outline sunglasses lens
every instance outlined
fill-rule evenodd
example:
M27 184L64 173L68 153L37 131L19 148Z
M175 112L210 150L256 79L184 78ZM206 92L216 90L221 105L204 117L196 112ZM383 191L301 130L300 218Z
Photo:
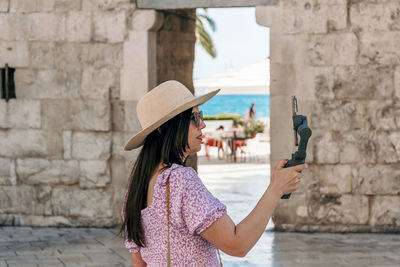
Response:
M203 115L202 111L198 112L193 112L191 118L194 122L196 127L198 128L200 125L200 119L203 120Z

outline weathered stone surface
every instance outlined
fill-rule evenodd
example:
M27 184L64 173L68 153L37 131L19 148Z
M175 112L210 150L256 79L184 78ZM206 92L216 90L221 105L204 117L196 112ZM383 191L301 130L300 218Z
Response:
M396 163L400 161L400 132L380 132L377 137L378 145L378 152L377 150L378 158L378 162L381 163Z
M324 100L330 100L334 99L333 86L334 82L333 77L333 68L331 67L321 67L319 68L315 68L314 71L315 95L317 99Z
M87 218L93 218L89 223L93 223L97 219L112 216L111 203L111 194L107 192L102 190L86 189L80 189L77 187L55 187L52 192L52 201L53 213L54 215L77 216L81 216Z
M47 12L51 11L60 12L64 12L78 10L81 8L81 0L37 0L37 9L38 11Z
M107 133L82 132L81 132L73 132L72 137L72 157L75 159L101 159L106 160L110 158L111 152L111 134Z
M397 67L395 71L395 97L398 99L396 100L400 100L400 67Z
M36 11L36 0L12 0L11 2L10 0L9 8L10 12L32 12Z
M49 69L53 69L54 67L54 57L55 47L54 43L50 42L29 42L29 60L30 68Z
M80 161L80 171L79 184L81 188L88 188L105 187L111 180L111 176L108 161L92 160L88 161Z
M400 41L400 31L385 31L378 34L374 33L364 32L360 33L360 48L359 63L363 65L371 64L392 65L398 65L400 62L400 52L398 48L398 44Z
M72 124L73 129L78 130L108 131L111 127L111 110L110 103L107 101L85 100L87 101L78 100L71 102Z
M22 68L27 67L29 66L29 62L28 43L24 41L0 41L0 65L3 69L6 63L11 67L16 68Z
M126 101L125 104L125 125L124 127L125 131L134 131L138 132L142 129L139 121L137 115L136 106L137 108L137 102L135 101Z
M124 130L125 118L125 102L117 100L113 100L115 101L111 101L112 115L112 130L115 131L122 131ZM1 124L1 116L0 118L0 126ZM0 104L0 111L1 109L1 102Z
M341 135L340 150L340 163L354 163L358 162L371 163L375 163L377 158L376 153L376 132L372 131L362 130L355 131L350 131Z
M57 130L66 129L70 129L72 126L71 109L70 111L71 106L69 100L42 100L41 103L42 111L41 109L42 121L42 127L45 129L59 129Z
M7 114L8 122L9 127L14 128L41 128L41 108L40 101L23 99L19 100L20 99L11 99L8 103L8 110Z
M133 8L132 3L131 5L132 0L116 0L112 1L104 0L82 0L82 8L83 10L96 11L102 10L103 11L110 11L131 8Z
M9 186L14 185L17 183L16 178L15 165L14 160L6 158L0 158L0 186L3 185Z
M318 188L320 193L325 194L338 194L351 193L352 189L352 170L350 165L327 165L321 166L317 165L314 166L316 179L318 180Z
M121 68L123 64L123 60L122 53L123 49L122 47L122 43L114 44L90 43L81 45L82 49L82 63L95 68L100 68L112 66L112 67Z
M367 166L363 166L363 165L358 167L353 178L353 191L360 194L369 195L382 195L387 194L396 195L400 195L400 167L396 165L387 165Z
M306 198L306 194L292 193L290 201L282 200L279 201L277 207L274 212L272 218L274 224L278 224L278 227L280 227L279 225L291 223L289 224L302 224L307 223L308 219L308 210Z
M369 212L369 206L368 197L359 195L354 195L346 194L342 195L324 194L313 194L309 202L309 207L308 207L310 218L315 224L327 224L331 223L344 224L365 224L368 222Z
M77 42L89 42L91 38L91 12L69 12L66 19L66 33L67 39L68 41Z
M18 207L17 194L17 187L15 186L0 186L0 213L8 213L17 212Z
M322 101L315 104L312 111L310 118L311 118L311 125L316 128L326 129L330 128L335 131L344 132L351 130L357 130L365 128L369 126L368 121L365 120L365 108L363 104L352 101Z
M30 25L29 40L36 41L61 41L65 40L65 15L62 13L55 14L51 13L32 13L28 15L30 19Z
M9 8L9 0L0 0L0 12L8 12Z
M78 183L79 170L79 166L78 161L74 160L67 161L61 160L52 160L33 158L29 158L25 159L17 159L17 172L19 180L23 183L28 184L73 184Z
M341 137L337 134L330 132L326 132L320 136L314 135L314 158L317 163L321 163L330 164L338 163L340 158L339 156L340 150L339 146L337 145Z
M371 2L365 1L361 2L351 5L350 10L350 17L351 25L359 28L365 31L377 31L381 32L384 31L395 30L395 31L400 29L400 16L399 12L400 8L400 4L396 1L388 1L384 4L376 2L370 1Z
M377 130L385 130L387 131L400 130L400 105L398 102L391 99L386 100L380 100L370 101L367 108L369 117L367 117L371 122L372 126Z
M81 85L80 95L85 99L110 99L110 93L115 87L119 87L118 81L119 81L116 77L116 71L109 68L103 68L99 69L91 68L85 68L83 72L82 84Z
M9 126L8 120L7 117L7 108L8 106L6 101L2 99L0 101L0 128L8 128Z
M21 226L22 225L26 225L38 227L42 227L46 226L47 227L68 226L72 226L74 225L72 221L62 216L50 216L30 215L26 215L20 214L22 215L18 215L18 220Z
M52 99L73 98L77 98L79 95L79 87L82 75L80 70L41 70L19 69L15 73L15 85L18 89L16 92L17 98L40 99Z
M56 131L45 131L32 129L26 130L12 129L10 130L0 131L0 156L11 157L61 157L62 153L62 143L61 134Z
M356 36L352 33L339 33L341 34L317 35L311 35L309 42L308 51L309 59L312 65L320 66L343 65L355 65L358 52L358 42Z
M383 225L387 225L392 227L396 227L400 226L400 213L399 196L378 196L373 198L371 211L371 215L369 223L374 226Z
M71 159L72 155L71 153L72 147L72 132L70 131L63 131L63 153L64 159Z
M94 12L93 16L94 30L94 40L96 41L114 43L123 42L127 33L127 29L126 16L124 12L115 13L103 12Z
M391 68L385 67L368 67L370 66L362 67L358 66L352 67L339 67L335 68L334 94L337 99L379 99L391 97L394 91L394 72Z
M52 211L51 208L51 192L52 190L50 186L45 186L35 187L22 185L17 187L18 207L18 211L23 214L50 215Z
M8 41L25 41L29 39L29 34L31 22L31 18L23 13L0 13L0 27L2 34L0 35L0 39Z
M81 70L80 64L82 63L82 47L80 43L72 42L57 42L54 48L57 53L55 53L54 62L55 67L58 69L77 69ZM79 84L76 85L80 85L81 78L80 80L79 78Z
M125 136L123 132L113 132L112 135L112 158L119 159L124 159L124 148L123 150L125 140Z

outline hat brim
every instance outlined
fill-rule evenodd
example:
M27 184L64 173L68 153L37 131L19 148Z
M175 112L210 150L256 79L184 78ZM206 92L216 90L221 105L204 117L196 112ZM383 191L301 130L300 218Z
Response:
M127 143L124 148L125 152L139 147L143 145L144 141L148 134L149 134L160 126L167 121L180 113L188 109L202 104L206 102L218 93L221 89L218 89L211 92L198 97L190 101L183 103L172 111L167 114L156 122L142 130L129 139Z

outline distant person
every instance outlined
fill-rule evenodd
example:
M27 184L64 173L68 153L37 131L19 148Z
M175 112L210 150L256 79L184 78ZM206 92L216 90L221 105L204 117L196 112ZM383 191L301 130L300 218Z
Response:
M250 108L249 113L249 118L251 119L255 119L255 108L254 110L255 103L253 102Z

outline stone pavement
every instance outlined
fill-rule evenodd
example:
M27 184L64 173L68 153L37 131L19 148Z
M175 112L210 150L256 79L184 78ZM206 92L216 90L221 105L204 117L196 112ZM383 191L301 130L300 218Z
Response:
M273 223L269 223L266 231L254 247L245 258L237 258L221 253L222 260L225 267L270 266L276 267L321 266L328 267L347 266L351 267L378 266L400 266L400 235L392 234L365 234L291 233L273 232ZM9 266L130 266L130 255L124 247L123 241L115 235L116 229L82 228L42 228L20 227L0 227L0 267ZM199 175L209 190L227 206L228 212L234 222L239 223L253 208L264 191L268 184L269 164L211 164L199 166Z
M225 267L240 266L274 266L279 267L316 266L350 266L354 267L371 266L391 266L396 267L400 266L400 235L392 234L329 234L285 233L269 231L265 233L255 248L244 258L236 258L228 256L222 253L222 260ZM16 266L20 267L33 266L130 266L130 257L123 245L123 241L114 235L116 231L112 229L86 228L42 228L20 227L1 227L0 232L0 266Z

